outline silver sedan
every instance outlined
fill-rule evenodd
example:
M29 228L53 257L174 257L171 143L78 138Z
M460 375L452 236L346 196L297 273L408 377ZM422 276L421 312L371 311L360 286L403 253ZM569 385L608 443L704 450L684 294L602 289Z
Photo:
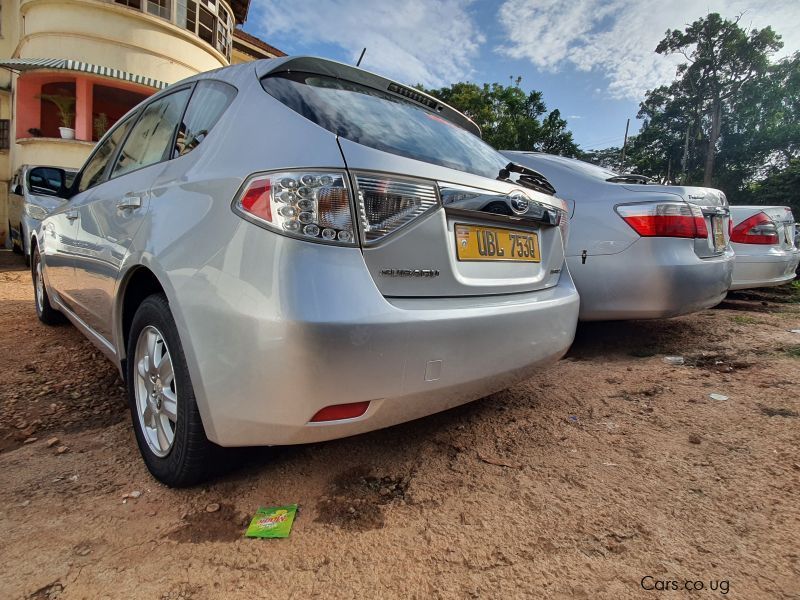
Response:
M567 262L581 297L580 320L608 320L661 318L690 313L714 306L724 298L731 283L734 254L729 243L730 216L727 200L722 192L709 188L658 185L642 175L617 173L579 160L538 153L504 152L506 156L543 174L556 188L558 196L568 201L571 216L569 239L567 245Z
M215 446L295 444L343 437L414 419L479 398L517 382L566 353L575 333L579 298L565 265L562 235L568 224L565 207L544 178L512 164L478 137L479 130L468 118L426 94L363 70L321 59L292 57L235 66L190 78L151 98L121 119L103 138L78 175L65 205L46 218L32 249L37 313L46 324L65 316L118 365L126 381L138 446L151 473L168 485L187 485L202 479Z
M730 206L733 227L731 239L736 255L731 290L777 286L793 280L800 261L800 249L795 242L795 219L790 208L781 206Z

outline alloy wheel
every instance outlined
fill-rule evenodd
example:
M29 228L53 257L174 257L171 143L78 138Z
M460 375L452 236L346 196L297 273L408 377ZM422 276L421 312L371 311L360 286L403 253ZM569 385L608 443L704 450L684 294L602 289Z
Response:
M150 449L157 457L167 456L174 445L178 410L178 396L172 359L165 338L158 329L152 326L147 326L139 333L134 359L136 383L135 390L137 413L141 430Z

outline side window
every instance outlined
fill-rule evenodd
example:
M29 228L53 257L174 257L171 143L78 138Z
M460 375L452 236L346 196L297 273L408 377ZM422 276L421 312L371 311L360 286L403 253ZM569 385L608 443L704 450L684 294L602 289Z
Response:
M82 192L99 183L109 161L114 154L118 146L135 120L135 115L133 115L115 127L115 128L106 139L97 149L86 164L81 172L78 184L77 191Z
M203 80L198 83L194 90L179 130L172 156L173 158L187 154L199 145L212 129L236 95L237 91L234 87L222 82L210 80Z
M168 149L172 142L173 135L177 127L190 93L190 89L184 89L171 94L146 106L123 146L112 172L111 177L116 177L124 174L159 162L170 156Z

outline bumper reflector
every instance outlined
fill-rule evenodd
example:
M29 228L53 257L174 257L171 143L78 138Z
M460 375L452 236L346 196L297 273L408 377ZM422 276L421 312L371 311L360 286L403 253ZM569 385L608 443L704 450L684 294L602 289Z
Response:
M366 413L370 403L369 401L360 402L327 406L316 413L309 422L323 422L349 419L359 417Z

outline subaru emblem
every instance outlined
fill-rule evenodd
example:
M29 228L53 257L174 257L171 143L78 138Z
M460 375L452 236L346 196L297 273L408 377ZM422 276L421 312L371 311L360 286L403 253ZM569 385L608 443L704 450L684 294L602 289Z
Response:
M515 191L507 195L507 198L510 206L514 213L521 215L527 213L529 206L529 200L521 191Z

